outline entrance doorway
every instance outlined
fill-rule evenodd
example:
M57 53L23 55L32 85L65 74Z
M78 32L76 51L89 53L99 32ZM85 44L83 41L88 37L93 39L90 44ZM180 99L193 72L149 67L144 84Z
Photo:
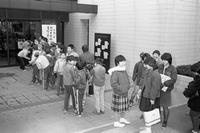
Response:
M35 21L17 20L1 20L0 23L0 66L13 66L18 64L17 61L17 56L18 52L22 49L18 44L19 43L23 40L34 40L35 34L36 33L41 33L41 22L39 21Z

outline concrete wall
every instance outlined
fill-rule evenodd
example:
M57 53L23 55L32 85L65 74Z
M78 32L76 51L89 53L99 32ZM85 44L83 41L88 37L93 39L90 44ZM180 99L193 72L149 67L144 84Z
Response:
M199 9L200 5L198 0L129 0L79 0L78 3L94 4L98 4L98 14L96 15L75 13L70 15L70 20L68 24L66 24L65 31L65 41L67 44L73 42L76 46L78 51L80 51L80 45L84 43L83 38L84 35L83 30L83 26L80 19L86 18L90 20L89 43L91 52L95 51L94 50L94 33L111 33L111 66L113 66L113 60L115 56L119 54L123 54L127 58L128 68L129 73L131 76L134 64L139 60L139 53L143 51L143 52L147 52L152 53L153 50L157 49L161 51L161 53L166 52L172 53L173 57L173 65L188 64L193 63L200 60L200 18Z

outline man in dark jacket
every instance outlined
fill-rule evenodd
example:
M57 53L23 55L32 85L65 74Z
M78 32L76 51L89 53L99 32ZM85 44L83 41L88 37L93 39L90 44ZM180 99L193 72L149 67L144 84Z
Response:
M188 106L190 109L190 115L193 126L193 128L192 133L197 133L199 132L200 120L200 103L199 105L200 101L200 62L198 62L194 64L191 67L191 71L195 73L196 76L195 76L193 81L190 82L188 86L183 93L185 96L189 98L188 102Z

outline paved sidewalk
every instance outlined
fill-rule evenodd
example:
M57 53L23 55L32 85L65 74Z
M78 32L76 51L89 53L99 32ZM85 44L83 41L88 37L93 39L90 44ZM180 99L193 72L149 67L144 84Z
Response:
M13 109L22 108L24 107L37 105L41 104L54 102L63 100L64 96L65 95L60 95L59 98L56 94L56 90L53 88L49 88L48 91L42 89L42 85L29 85L30 82L32 77L32 70L23 71L18 68L20 67L8 67L4 68L0 68L0 112ZM106 80L106 86L107 90L110 90L109 80Z
M0 68L0 112L12 109L14 109L41 104L50 102L57 101L61 100L63 96L58 97L55 90L51 88L50 87L48 91L43 90L41 85L29 85L30 81L31 81L32 71L32 70L23 71L21 70L17 67L9 67L5 68Z
M129 112L127 117L132 123L123 128L114 128L112 124L113 124L114 120L114 114L110 108L112 96L112 91L106 91L105 96L105 103L106 113L103 115L96 115L92 113L94 110L94 97L88 97L86 103L84 111L84 115L80 118L74 117L72 111L64 115L62 110L63 106L63 96L58 97L55 90L51 89L48 91L43 90L41 86L28 85L31 80L31 71L22 71L17 68L19 67L10 67L6 68L0 68L0 125L1 133L36 133L34 132L43 133L138 133L141 126L145 126L143 120L140 120L139 117L141 113L137 107L133 107ZM187 100L182 94L178 89L174 89L172 93L172 106L169 121L168 128L163 128L158 124L152 127L153 133L189 133L191 128L191 123L188 113L187 115L188 109L185 104ZM107 90L110 90L109 78L107 75L106 86Z

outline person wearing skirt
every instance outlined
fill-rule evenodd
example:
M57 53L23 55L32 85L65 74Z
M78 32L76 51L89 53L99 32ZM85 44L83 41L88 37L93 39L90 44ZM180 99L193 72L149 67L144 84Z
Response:
M144 64L147 69L146 74L145 72L144 83L142 89L143 89L141 95L141 99L139 107L142 112L144 113L152 110L156 108L160 108L160 95L161 81L161 77L157 69L157 67L155 59L152 57L148 57L144 60ZM141 133L151 133L151 128L150 126L146 126L143 131L142 129L140 132Z
M115 63L116 67L112 68L108 71L111 76L110 81L112 89L113 89L112 102L111 108L112 110L115 114L115 119L116 119L113 125L115 126L113 127L124 127L126 123L127 124L131 124L130 123L129 121L125 119L125 115L128 110L129 106L128 97L128 91L130 88L130 83L128 75L126 69L126 60L124 56L122 55L117 55L119 56L115 57Z
M159 66L158 71L159 69L159 73L163 74L169 77L170 77L170 79L166 81L161 85L168 88L164 92L161 88L161 96L160 100L161 112L162 123L162 127L167 127L167 124L170 112L169 107L170 105L171 107L171 91L173 90L175 82L176 82L177 78L177 73L176 69L172 64L172 55L169 53L164 53L161 57L161 58L163 62L163 64Z

